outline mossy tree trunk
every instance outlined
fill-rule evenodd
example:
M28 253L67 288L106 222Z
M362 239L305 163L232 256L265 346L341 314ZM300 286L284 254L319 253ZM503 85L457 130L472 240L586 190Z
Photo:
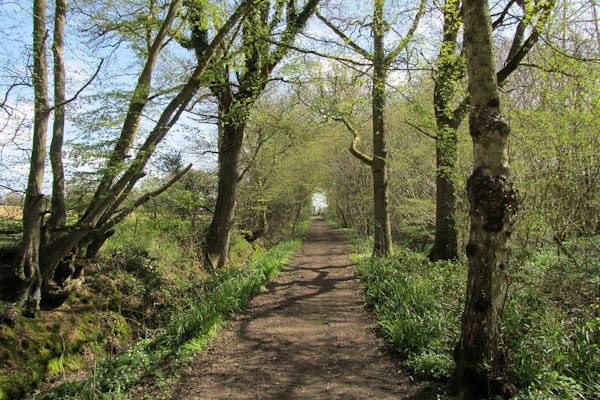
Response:
M434 85L433 105L437 129L436 142L436 227L434 243L429 255L430 261L458 259L458 232L456 224L457 191L458 187L456 168L458 155L457 144L457 131L466 113L466 101L454 110L451 105L460 89L460 82L466 72L464 57L457 53L457 40L459 31L462 25L460 17L460 0L446 0L444 11L443 38L439 53Z
M374 247L373 251L375 255L388 256L393 255L393 248L389 204L388 172L387 149L385 129L385 114L387 73L391 60L386 60L384 41L386 29L383 10L384 0L375 0L374 5L374 17L373 30L374 40L373 63L372 109L373 123L372 132L373 156L370 164L373 177L374 221Z

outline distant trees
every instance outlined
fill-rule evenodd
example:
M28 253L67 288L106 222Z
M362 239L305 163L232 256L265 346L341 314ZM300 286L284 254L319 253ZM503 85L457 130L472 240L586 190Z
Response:
M554 18L548 26L546 35L554 40L546 39L543 45L536 48L526 62L526 68L519 69L507 85L506 105L509 109L512 121L511 130L515 137L512 148L516 177L524 202L518 223L519 227L516 238L528 252L551 240L556 245L558 253L573 258L567 243L574 237L589 238L600 233L598 177L600 170L600 164L596 156L598 145L598 87L595 83L598 78L597 60L600 54L593 21L588 21L587 30L579 29L586 14L575 7L567 9L558 9L567 22L560 18ZM517 93L514 88L527 87L527 92ZM587 10L588 15L592 15L592 10Z
M246 130L246 136L240 166L244 174L239 183L236 225L238 230L247 241L268 244L279 241L287 235L295 233L300 224L306 221L312 195L323 181L325 168L314 168L322 163L329 150L320 145L325 140L317 122L310 118L305 109L293 94L282 93L280 85L275 84L269 88L257 103Z

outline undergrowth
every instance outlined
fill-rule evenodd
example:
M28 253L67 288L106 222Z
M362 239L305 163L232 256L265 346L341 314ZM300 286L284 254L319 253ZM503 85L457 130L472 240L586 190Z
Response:
M452 349L458 338L460 314L463 300L464 274L461 267L448 263L430 263L425 255L407 250L401 250L391 259L372 258L368 255L357 258L358 275L365 285L368 305L372 307L377 317L381 332L389 342L392 349L404 357L406 365L421 379L448 379L453 369Z
M286 242L267 250L234 237L231 248L231 259L236 266L208 273L203 270L198 256L201 245L187 222L174 220L164 221L142 215L126 220L104 247L96 260L86 266L86 281L83 287L59 308L44 311L35 320L14 316L14 322L7 323L0 319L0 400L29 398L44 399L99 399L140 398L135 393L136 387L155 387L155 391L168 393L170 385L177 377L176 369L201 349L228 315L238 310L276 274L299 244L299 240ZM0 316L8 315L10 304L0 303ZM164 223L175 224L173 229L165 229Z
M568 255L556 251L551 243L534 251L528 250L525 258L514 257L510 269L510 283L502 328L503 348L506 359L506 375L519 387L518 399L536 400L549 399L600 399L600 258L597 250L599 237L595 237L596 245L590 250L589 239L576 239L569 243L571 250ZM372 258L364 244L354 247L358 273L365 286L368 305L373 308L382 334L388 342L390 347L405 359L405 365L420 379L446 382L454 370L453 350L459 338L467 271L466 262L429 262L424 252L407 249L396 249L396 255L390 259Z

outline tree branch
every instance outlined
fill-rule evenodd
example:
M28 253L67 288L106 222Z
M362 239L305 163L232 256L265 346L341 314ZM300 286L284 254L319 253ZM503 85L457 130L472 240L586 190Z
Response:
M70 98L60 103L56 104L52 107L51 107L49 111L52 111L56 109L64 106L72 102L77 99L82 92L93 82L98 75L104 62L104 59L101 59L99 64L96 69L96 70L89 80Z
M578 77L574 74L568 72L563 69L549 68L543 65L535 63L527 62L523 62L519 65L526 67L535 68L547 73L554 73L566 76L572 78L576 78Z
M414 33L418 27L421 17L425 14L425 10L426 0L421 0L418 11L414 19L411 27L404 38L385 58L385 64L387 65L394 61L401 51L404 50L414 35Z
M365 164L371 166L373 162L373 158L361 152L357 147L360 140L360 135L357 131L345 118L341 117L334 117L333 120L338 122L342 122L353 136L353 138L349 150L352 155Z
M525 28L523 20L518 26L515 35L509 54L509 58L506 64L501 70L496 73L497 77L498 85L502 86L504 82L512 72L517 69L521 62L538 40L542 29L549 18L555 2L552 0L544 3L535 11L539 12L539 17L533 28L532 32L526 40L521 44L519 43L522 39L522 34ZM524 15L524 20L530 16ZM524 8L524 13L526 14L526 10Z
M409 126L428 137L433 139L436 140L437 140L437 135L432 134L428 132L422 128L406 120L405 119L404 123Z
M367 51L361 47L357 44L341 30L330 22L329 20L320 14L317 9L315 13L316 16L347 44L352 48L358 53L368 60L373 61L373 56Z
M112 219L106 224L102 226L102 230L109 230L124 219L128 215L136 209L144 204L148 201L157 196L161 194L168 189L177 182L192 168L193 164L189 164L188 166L174 176L166 183L155 190L150 192L146 193L134 201L131 206L127 207L119 212L116 217Z

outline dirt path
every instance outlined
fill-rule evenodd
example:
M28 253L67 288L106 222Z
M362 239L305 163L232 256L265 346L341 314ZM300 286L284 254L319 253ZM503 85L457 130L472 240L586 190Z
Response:
M245 312L228 325L182 376L175 391L174 399L345 399L431 399L434 395L416 386L398 363L386 355L382 344L375 334L372 319L365 313L360 288L354 278L346 244L341 234L331 228L323 220L315 220L308 234L308 238L279 277L269 285L268 292L256 297Z

